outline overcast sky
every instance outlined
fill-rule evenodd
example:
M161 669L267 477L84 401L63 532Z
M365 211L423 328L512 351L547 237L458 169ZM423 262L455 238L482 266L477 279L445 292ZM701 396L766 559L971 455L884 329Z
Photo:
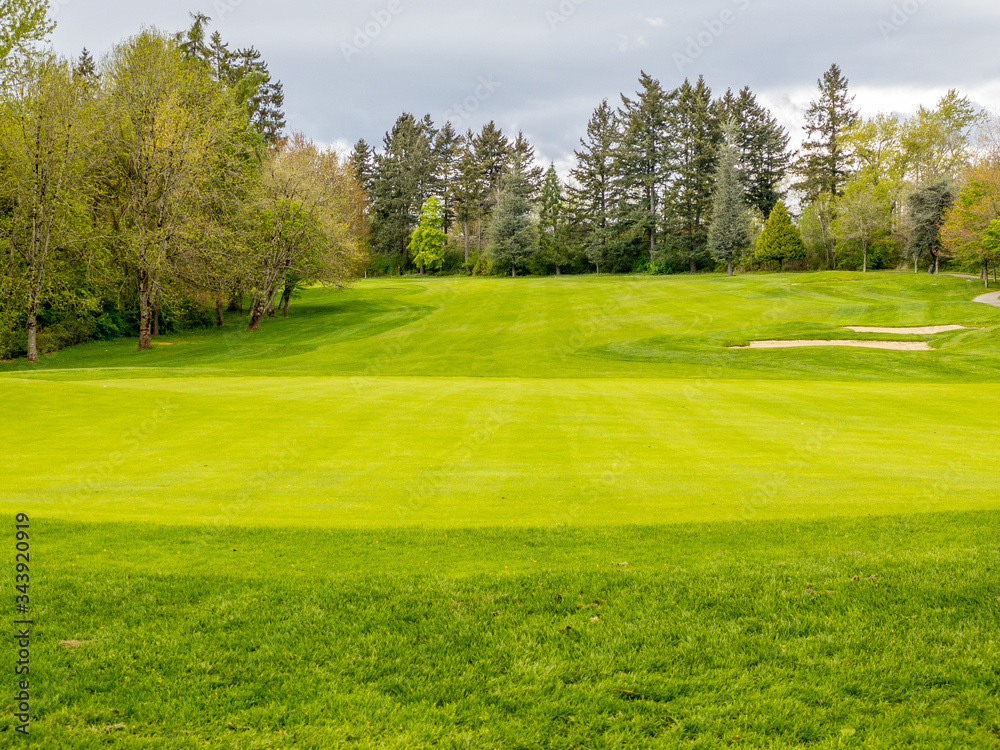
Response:
M308 0L162 0L154 5L130 0L52 0L57 26L53 39L57 52L75 56L85 45L98 57L145 25L172 31L187 27L191 10L204 12L233 48L252 45L261 50L274 77L284 82L288 125L325 144L353 144L359 137L377 145L401 112L429 113L438 125L450 118L461 132L493 119L511 135L523 129L543 161L554 160L564 173L593 110L605 97L618 104L620 92L633 92L641 69L671 88L702 73L716 93L749 85L799 141L803 111L816 91L816 79L835 62L842 66L864 115L885 111L911 113L921 104L931 107L948 88L956 88L987 109L1000 110L1000 62L996 50L1000 5L994 0L621 0L363 0L359 2Z

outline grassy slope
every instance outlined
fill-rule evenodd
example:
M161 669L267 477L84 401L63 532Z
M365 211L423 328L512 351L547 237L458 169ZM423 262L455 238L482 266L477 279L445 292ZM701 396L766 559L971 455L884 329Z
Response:
M257 339L231 329L172 338L152 352L137 354L131 341L83 346L49 358L41 366L7 365L0 395L6 425L21 437L5 445L0 505L82 520L125 519L198 523L205 517L232 522L336 526L648 523L993 507L1000 439L994 429L1000 310L969 302L978 289L969 280L882 274L863 281L856 275L673 279L434 280L370 282L347 294L310 292L290 321L271 321ZM934 336L939 351L922 353L846 350L731 351L727 344L777 336L858 336L839 327L848 324L947 324L983 325L982 329Z
M308 292L291 321L272 321L252 340L238 331L190 333L142 355L127 341L81 346L35 365L0 364L0 412L5 433L0 483L0 507L35 514L38 733L47 747L713 747L719 745L997 747L998 572L995 415L999 310L972 304L975 282L924 277L828 275L745 278L380 281L346 294ZM837 326L949 324L983 325L984 329L933 337L940 351L925 353L838 350L730 351L724 347L758 338L859 336ZM54 644L62 638L93 641L70 653ZM0 738L11 730L9 709L0 714Z

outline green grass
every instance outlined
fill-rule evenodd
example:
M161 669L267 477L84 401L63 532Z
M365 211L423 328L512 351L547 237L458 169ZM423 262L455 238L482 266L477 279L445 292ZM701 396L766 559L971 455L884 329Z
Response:
M1000 310L970 302L981 290L974 280L882 273L741 277L381 280L342 293L310 289L294 306L291 320L268 320L257 336L230 328L171 336L150 352L136 353L134 341L97 342L29 363L0 363L0 509L33 515L36 736L45 748L444 747L999 747L1000 597L997 400L1000 391ZM847 332L846 325L945 325L976 328L932 337L932 353L840 349L734 350L728 346L769 338L905 338ZM10 703L0 696L0 738L13 730ZM90 641L73 652L57 645L62 638Z

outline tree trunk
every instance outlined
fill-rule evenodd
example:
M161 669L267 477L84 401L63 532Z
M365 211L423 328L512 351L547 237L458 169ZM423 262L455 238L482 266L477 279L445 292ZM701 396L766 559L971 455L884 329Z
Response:
M153 297L152 282L146 272L140 272L139 279L139 299L140 313L139 350L147 350L151 348L151 320Z
M152 336L157 337L160 335L159 328L160 330L160 308L159 304L155 305L153 310L152 327Z
M464 236L465 266L468 271L469 264L469 229L468 220L466 219L464 223Z
M557 265L556 268L556 276L561 276L561 270L560 266Z
M512 278L516 278L516 267L513 267L512 265Z
M37 346L37 316L33 313L29 312L27 319L26 329L27 341L27 359L32 362L36 362L39 360Z
M216 295L216 326L222 328L225 324L224 311L224 307L221 294Z
M249 324L247 330L250 332L257 332L261 319L265 316L267 308L267 300L263 297L256 297L253 302L251 307Z
M283 291L280 305L282 309L284 318L288 320L289 314L290 301L292 294L292 290L286 283L286 285Z
M697 264L696 260L692 258L690 261L690 273L692 274L696 274L697 272Z
M917 274L918 272L918 259L916 256L914 259L914 273Z
M863 240L862 244L863 256L863 273L867 273L867 247L865 242Z
M784 271L784 265L785 259L780 257L779 262L779 269L778 273L783 273Z
M936 255L934 257L934 274L939 276L940 270L940 257Z
M730 277L734 276L733 275L733 262L729 260L727 267L727 275Z

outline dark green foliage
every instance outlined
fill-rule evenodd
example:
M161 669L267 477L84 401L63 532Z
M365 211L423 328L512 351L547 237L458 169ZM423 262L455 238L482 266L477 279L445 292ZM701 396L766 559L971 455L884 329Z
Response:
M213 32L206 42L206 30L211 18L200 12L191 14L192 25L188 30L175 35L183 53L188 60L201 62L209 66L215 79L240 92L249 113L252 126L257 130L268 144L274 144L281 136L285 125L283 83L272 80L267 65L260 52L253 46L231 52L218 31Z
M678 147L675 143L676 134L670 128L676 124L669 120L676 95L667 93L658 81L643 71L639 79L640 89L633 99L622 95L622 107L618 114L621 125L621 136L615 154L615 170L621 182L620 192L618 196L618 224L639 225L645 237L645 246L651 259L654 255L658 239L662 203L668 181L674 168L674 157Z
M689 265L691 272L696 272L698 262L707 258L708 226L712 208L712 198L715 187L719 147L722 137L722 127L712 102L712 91L700 76L695 85L686 79L675 95L675 104L669 112L674 145L673 174L666 211L672 246L679 259Z
M811 203L822 195L839 195L850 174L851 155L846 152L842 136L845 130L858 120L858 112L852 107L854 99L848 92L848 80L835 63L818 82L819 98L812 102L806 114L807 122L805 127L806 139L802 146L796 168L801 180L797 186Z
M436 160L433 145L435 133L428 117L418 122L411 114L404 113L385 137L383 152L376 156L376 173L371 193L373 248L376 252L391 256L402 256L399 263L405 268L408 262L407 246L410 234L416 225L420 208L426 198L432 193L435 182Z
M733 144L739 133L734 121L727 130L727 143L723 144L719 162L711 223L708 234L708 247L710 255L714 261L725 264L729 275L732 275L734 262L748 249L751 241L751 230L745 198L745 194L738 170L738 154Z
M737 96L730 89L719 103L722 118L727 122L731 120L737 125L733 142L739 156L739 173L745 192L747 205L759 211L766 219L777 202L783 198L781 185L790 167L789 136L767 109L760 105L750 88L743 88Z
M538 228L531 216L531 183L523 173L516 169L504 178L501 188L498 203L492 219L489 235L490 243L489 252L495 271L516 276L518 269L524 269L530 259L538 250Z

